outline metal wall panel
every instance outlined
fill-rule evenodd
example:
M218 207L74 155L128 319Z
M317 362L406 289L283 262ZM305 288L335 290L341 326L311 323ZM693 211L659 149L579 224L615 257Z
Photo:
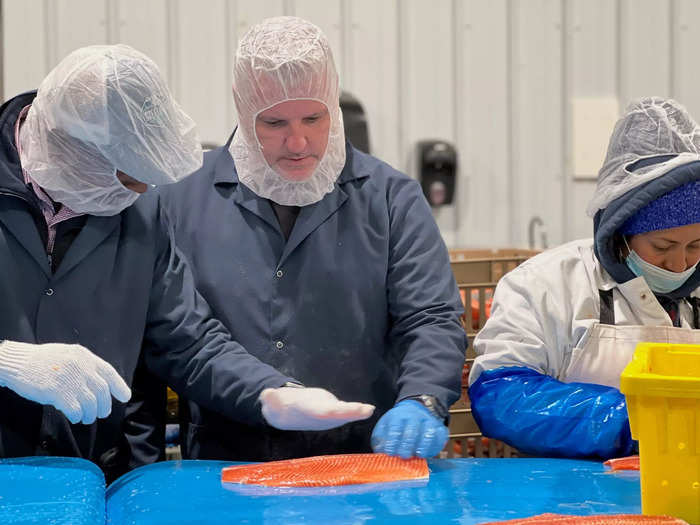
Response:
M700 72L698 52L700 48L700 3L696 0L676 0L672 5L672 27L671 31L672 45L672 62L673 66L672 89L671 95L683 104L696 119L700 119Z
M509 234L509 226L513 218L510 205L510 161L511 139L509 131L511 105L510 100L510 51L508 2L504 0L483 1L471 0L458 2L456 16L456 61L457 85L455 101L459 171L457 190L458 227L457 244L473 246L491 246L495 239L505 247Z
M108 19L109 13L107 0L61 0L59 1L46 1L47 17L44 28L47 40L47 54L49 69L54 67L57 63L72 51L83 46L109 43L108 26Z
M21 92L36 88L47 72L49 67L47 55L48 40L44 28L47 15L46 2L42 0L11 1L3 0L3 65L4 73L2 100ZM27 37L31 27L41 29L32 33L32 38Z
M617 3L609 0L567 0L565 7L565 18L567 34L565 63L566 67L567 126L565 132L573 128L571 105L578 98L616 98L618 93L618 41L617 37L618 11ZM591 237L593 233L592 219L587 216L585 210L595 188L595 179L569 179L569 183L565 190L563 215L564 225L563 240ZM572 163L573 156L571 134L567 132L567 172L571 178L574 173ZM600 142L606 144L612 128L598 132L606 138ZM600 150L599 165L603 162L605 151L605 145Z
M3 0L4 97L36 87L53 65L74 48L88 44L126 42L150 55L163 70L177 99L198 123L203 141L220 144L227 138L236 120L231 93L231 69L237 41L250 26L266 17L286 14L307 17L326 31L334 51L342 87L357 96L367 111L372 152L415 177L415 143L430 138L452 141L458 148L459 164L457 204L435 212L445 238L452 246L479 247L528 246L528 224L534 216L541 216L550 245L591 234L591 223L584 210L596 183L592 178L574 177L578 147L573 132L580 129L573 109L581 98L617 99L621 110L634 97L653 94L676 97L700 118L700 69L695 66L695 50L700 42L700 4L695 0L384 0L213 0L205 3L183 0ZM596 135L608 137L610 130L600 128ZM539 228L535 240L541 245Z
M403 154L408 155L412 140L432 137L453 140L455 128L454 115L451 110L454 104L454 91L455 73L454 69L453 4L450 0L440 0L428 3L421 0L404 0L399 2L401 79L402 107L405 116L403 120L405 141Z
M509 243L518 246L527 245L530 225L539 218L546 232L549 245L563 242L562 221L564 170L564 140L563 133L562 3L545 0L534 0L511 4L512 50L512 151L510 188L511 192L509 201L512 208L511 232Z
M667 97L671 95L672 75L671 77L672 60L670 35L671 23L671 0L619 0L621 9L618 30L620 37L620 56L619 60L621 109L623 110L631 100L642 96L655 95Z
M144 53L156 63L170 84L172 84L169 50L169 27L167 23L168 9L167 0L150 0L146 2L139 0L111 0L110 5L110 42L117 42L127 44Z
M415 146L418 141L430 139L446 140L454 144L456 137L456 123L454 111L455 89L455 64L453 24L454 18L454 2L447 0L435 0L428 2L417 0L404 0L399 2L400 44L400 90L397 94L400 98L402 137L400 155L410 175L417 176L415 165ZM444 238L448 244L456 244L456 220L455 205L441 207L434 212Z
M617 32L618 16L617 2L608 0L565 0L565 14L569 46L566 60L569 90L572 96L608 96L617 92L618 68Z
M229 39L232 45L232 50L235 54L235 49L239 40L251 26L266 18L274 16L288 15L289 13L285 11L285 4L283 0L229 0L229 3L235 5L230 9L234 15L235 23L231 25L232 34Z
M289 0L290 8L287 14L300 17L311 21L323 30L327 37L332 49L337 70L339 72L341 79L345 76L344 63L343 33L341 0Z
M403 115L400 109L401 89L400 80L399 45L398 41L399 29L396 22L398 14L398 0L354 0L346 3L348 10L346 17L344 46L345 50L346 72L341 81L342 87L358 98L363 105L367 116L371 151L393 166L401 169L405 168L400 157L400 145L402 141L402 121Z
M224 0L211 0L206 3L206 9L202 9L202 3L185 0L170 0L170 44L172 75L171 87L178 101L200 127L200 138L203 142L220 144L224 141L231 129L230 101L231 97L229 72L233 51L228 44L227 37L229 30L230 17L229 12L230 4Z

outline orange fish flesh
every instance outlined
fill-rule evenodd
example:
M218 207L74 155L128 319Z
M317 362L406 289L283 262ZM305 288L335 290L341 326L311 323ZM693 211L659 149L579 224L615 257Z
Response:
M640 470L640 463L639 454L634 456L630 456L610 459L604 462L604 465L610 467L612 471L625 470Z
M222 482L281 487L317 487L428 479L429 472L426 460L422 458L403 459L383 454L369 454L358 454L327 455L225 467L222 471Z
M689 525L686 521L676 518L665 516L652 516L628 514L608 515L576 516L549 513L526 518L505 521L491 522L484 525L547 525L551 524L562 525Z

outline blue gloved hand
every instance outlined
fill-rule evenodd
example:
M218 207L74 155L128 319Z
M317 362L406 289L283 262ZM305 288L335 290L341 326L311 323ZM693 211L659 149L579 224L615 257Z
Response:
M426 458L435 456L442 450L449 436L448 428L425 407L420 402L412 400L405 400L400 402L381 417L372 432L371 442L374 452L408 458L416 456Z

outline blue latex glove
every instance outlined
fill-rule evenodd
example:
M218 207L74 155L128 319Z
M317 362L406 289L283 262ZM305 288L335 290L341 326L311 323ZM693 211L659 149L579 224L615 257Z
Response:
M448 438L448 428L424 406L415 400L405 400L400 402L381 417L372 432L371 442L374 452L408 458L416 456L426 458L435 456L442 450Z
M581 383L565 383L525 367L502 367L483 372L468 390L473 414L480 428L485 435L501 440L526 453L538 455L570 457L584 457L597 456L605 459L630 455L637 443L631 438L625 397L618 389L597 384Z

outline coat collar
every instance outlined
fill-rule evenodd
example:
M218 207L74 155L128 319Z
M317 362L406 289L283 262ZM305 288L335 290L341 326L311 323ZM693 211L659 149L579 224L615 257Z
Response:
M0 197L3 201L3 211L0 215L0 220L21 246L29 253L39 266L47 277L51 277L47 254L34 221L27 209L27 205L21 202L21 197L13 193L11 196L4 197Z
M114 231L121 223L121 213L113 216L100 216L88 215L85 223L77 237L75 238L60 264L54 276L54 280L62 277L75 267L84 259Z
M34 259L47 277L52 277L45 248L35 224L25 205L16 197L6 198L5 210L0 215L0 220L17 240ZM85 258L120 224L121 215L106 217L88 216L82 229L71 245L52 279L58 279L65 275Z
M278 264L281 266L297 246L341 207L348 197L347 193L342 189L345 184L354 180L368 177L370 173L363 154L354 149L350 143L346 141L346 163L331 192L327 194L318 202L302 207L290 236L286 243L282 256ZM259 196L244 185L240 183L234 162L229 152L229 146L233 137L233 133L225 145L209 153L216 156L213 181L213 185L236 185L232 195L234 203L257 216L281 236L283 235L269 200Z
M29 92L10 99L0 107L0 135L2 139L0 143L0 192L12 194L22 198L29 203L38 207L38 200L32 189L25 183L15 142L14 134L16 121L22 109L27 105L31 104L37 92Z

